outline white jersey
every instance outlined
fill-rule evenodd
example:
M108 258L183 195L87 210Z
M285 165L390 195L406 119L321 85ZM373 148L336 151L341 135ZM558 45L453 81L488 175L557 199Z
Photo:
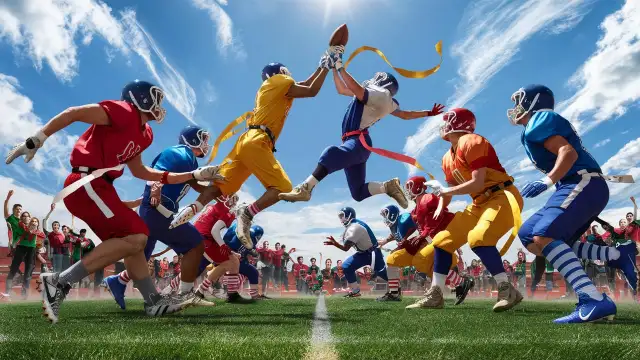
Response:
M398 109L398 103L391 95L389 91L376 85L369 84L365 88L365 94L362 101L358 100L355 96L349 106L343 120L342 127L342 133L345 134L353 131L366 129L370 127L382 118Z
M357 251L367 251L373 247L372 241L370 236L368 232L365 227L358 223L354 221L348 225L343 234L343 244L352 243Z

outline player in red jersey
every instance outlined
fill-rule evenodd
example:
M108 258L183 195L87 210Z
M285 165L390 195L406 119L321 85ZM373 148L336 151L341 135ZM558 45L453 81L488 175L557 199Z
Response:
M217 166L206 167L187 173L172 173L153 170L142 163L141 154L153 141L153 133L148 122L153 121L162 122L167 111L161 106L165 94L159 87L144 81L134 81L124 87L120 101L107 100L99 103L69 108L54 117L35 134L13 148L6 159L7 165L22 155L28 163L43 145L48 137L76 122L83 122L91 125L80 137L76 143L70 157L72 172L65 181L65 188L54 200L64 199L66 207L72 214L85 222L102 241L91 253L62 273L47 273L39 275L43 285L43 311L50 321L57 322L59 309L73 283L123 258L130 275L145 301L145 310L148 315L156 316L181 310L180 299L159 295L149 275L143 251L147 240L148 230L143 220L120 199L112 182L122 175L126 164L134 177L144 180L171 184L191 182L196 186L198 180L220 180Z

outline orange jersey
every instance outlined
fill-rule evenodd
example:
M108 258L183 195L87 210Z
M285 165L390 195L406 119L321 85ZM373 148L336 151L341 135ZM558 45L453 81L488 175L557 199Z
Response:
M513 181L512 177L508 175L502 166L492 145L482 136L475 134L467 134L460 137L456 149L451 148L443 157L442 163L442 167L447 183L453 186L461 184L472 179L471 172L483 168L487 168L486 173L483 190L508 181ZM475 204L475 198L482 194L485 190L479 193L470 194Z

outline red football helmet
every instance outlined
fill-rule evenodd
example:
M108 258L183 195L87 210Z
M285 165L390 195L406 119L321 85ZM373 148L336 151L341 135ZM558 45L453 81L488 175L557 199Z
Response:
M223 204L225 208L229 210L235 207L239 199L238 194L234 193L230 195L221 195L217 200L218 202Z
M447 112L443 116L444 124L440 128L440 134L442 138L446 140L447 135L458 132L461 133L472 133L475 131L476 123L476 119L474 114L470 110L462 108L454 108Z
M414 176L409 178L405 184L405 190L409 196L411 200L415 200L419 196L425 193L427 189L426 183L427 181L425 177L421 176Z

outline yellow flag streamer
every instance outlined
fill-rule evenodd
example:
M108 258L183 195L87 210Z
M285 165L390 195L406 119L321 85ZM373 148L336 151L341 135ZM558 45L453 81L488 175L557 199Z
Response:
M207 164L211 163L217 154L220 144L225 141L229 139L233 136L239 132L244 129L244 127L236 129L234 128L249 120L253 115L253 111L248 111L250 112L246 112L228 124L222 131L218 137L215 141L211 151L208 159Z
M435 48L436 52L440 55L440 61L438 65L430 69L425 70L421 71L414 71L396 67L393 66L384 53L375 47L365 46L356 49L350 56L344 65L346 69L350 63L356 56L365 51L371 51L375 53L381 57L385 62L397 72L404 77L417 79L421 78L425 78L433 74L438 71L443 61L442 50L442 42L441 40L436 43Z
M522 224L521 210L515 197L511 192L505 189L504 192L507 197L511 209L514 222L514 226L512 232L510 236L503 246L500 251L500 255L504 256L512 244L512 243L518 234L518 232Z

